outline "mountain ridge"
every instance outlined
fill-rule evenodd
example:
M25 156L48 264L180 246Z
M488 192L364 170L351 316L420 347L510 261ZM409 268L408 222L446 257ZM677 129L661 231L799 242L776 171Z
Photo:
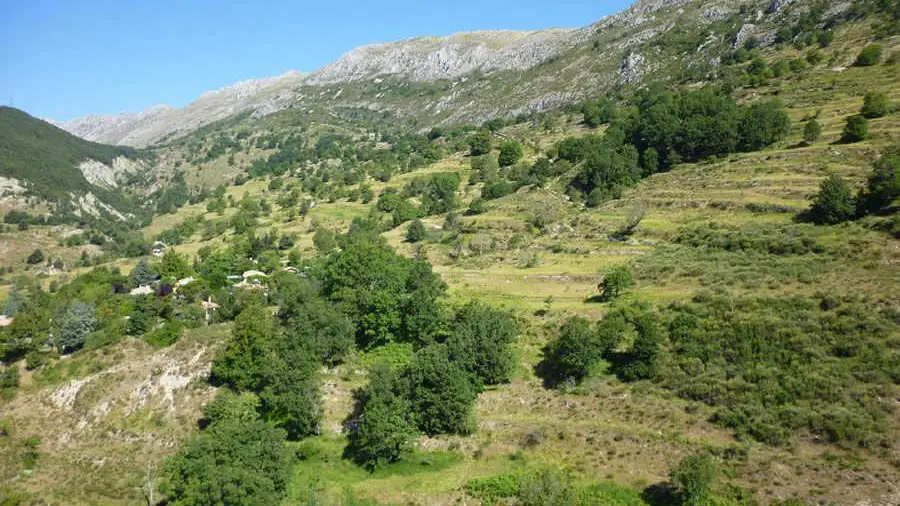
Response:
M348 51L334 61L309 74L291 71L280 76L242 81L221 89L206 92L184 108L153 107L140 112L106 116L88 116L54 124L88 140L113 144L145 147L179 137L208 124L251 109L257 116L270 114L303 101L308 95L295 90L302 86L321 87L380 79L385 76L423 83L460 79L475 72L492 73L532 69L587 41L602 31L613 31L617 28L634 29L652 21L655 12L697 1L693 0L643 0L581 28L551 28L527 31L511 30L484 30L454 33L446 36L417 36L405 40L367 44ZM542 104L559 104L559 99L535 93L519 107L538 107ZM704 3L729 4L731 0L713 0Z

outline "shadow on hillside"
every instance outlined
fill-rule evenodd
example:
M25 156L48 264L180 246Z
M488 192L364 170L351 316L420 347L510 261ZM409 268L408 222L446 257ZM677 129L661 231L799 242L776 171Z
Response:
M602 294L596 294L586 298L584 301L586 303L603 303L608 301L607 297L606 297Z
M671 506L680 504L675 488L670 482L660 482L646 487L641 494L641 498L648 504L652 506Z

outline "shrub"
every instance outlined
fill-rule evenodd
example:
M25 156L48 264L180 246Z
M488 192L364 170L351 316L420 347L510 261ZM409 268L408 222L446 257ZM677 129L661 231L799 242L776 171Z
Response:
M498 179L486 182L484 188L482 189L481 196L486 200L491 200L503 197L513 192L514 188L512 184L505 180Z
M831 174L821 183L819 191L813 198L809 213L812 220L818 224L835 224L852 219L856 212L856 202L852 191L848 184L839 176L835 174Z
M164 347L172 345L181 337L183 326L180 320L169 320L161 327L153 330L146 334L145 339L149 344L159 347Z
M820 137L822 129L820 123L814 118L810 118L806 123L804 129L803 136L805 143L809 144L815 142Z
M0 368L0 393L5 397L10 397L20 385L20 377L19 368L15 365L12 365Z
M865 140L868 138L868 121L863 115L854 115L847 118L842 134L842 141L849 143L857 142Z
M515 164L523 157L523 149L521 144L517 141L507 141L502 144L498 159L498 163L500 167L507 167Z
M710 490L716 477L716 465L708 454L689 456L680 461L670 472L670 479L677 489L682 504L686 506L705 506L710 504Z
M604 352L602 344L592 329L588 320L580 317L572 317L561 328L559 337L546 345L543 351L543 358L537 369L538 373L550 387L570 382L579 382L588 375L592 365L600 360Z
M890 106L888 98L885 93L873 92L867 92L864 97L864 101L859 113L866 118L876 118L884 116L888 114Z
M421 220L417 219L410 223L407 229L406 236L407 242L414 243L420 242L426 238L427 234L425 226Z
M855 63L856 66L871 66L876 64L880 61L883 49L880 44L870 44L863 49L856 58Z
M250 423L259 418L258 410L260 405L258 397L252 393L244 393L238 394L228 389L220 389L213 401L203 407L203 417L204 421L207 426L220 422Z
M26 259L26 263L31 265L38 264L44 261L45 257L43 252L39 249L35 249Z
M603 280L598 287L604 300L609 301L613 300L624 293L635 284L633 273L629 267L625 265L620 265L614 267L604 274Z
M516 495L519 506L570 506L576 503L576 494L567 477L557 472L545 471L529 479L523 480Z

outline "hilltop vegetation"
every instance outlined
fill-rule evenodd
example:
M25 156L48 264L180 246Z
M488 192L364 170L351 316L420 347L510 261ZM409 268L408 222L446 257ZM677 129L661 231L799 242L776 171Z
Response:
M140 232L116 235L96 225L16 262L1 311L16 318L0 331L4 425L0 425L0 451L14 457L0 465L2 499L17 503L325 504L708 505L891 504L896 502L900 313L898 255L898 70L888 57L900 50L892 6L863 2L836 13L817 3L795 2L772 21L773 40L738 39L739 22L756 14L738 7L713 24L722 65L667 72L661 82L596 89L595 97L563 108L471 125L416 127L416 121L361 109L288 109L260 119L241 114L155 149L162 183L151 196L158 212ZM663 52L696 49L708 36L688 27L664 32L644 43ZM63 274L20 276L18 269L81 251L96 255ZM29 230L7 230L2 237L19 240L48 229L34 224ZM568 55L520 78L560 71ZM391 92L414 97L432 85L420 83ZM855 117L865 120L865 136L847 138Z
M34 118L21 111L8 107L0 107L0 172L4 177L16 179L26 187L28 194L50 202L55 206L51 218L55 222L74 219L77 213L86 219L92 217L112 221L119 221L115 213L135 213L139 208L132 199L122 193L90 183L78 167L83 162L92 160L111 166L116 158L122 157L139 160L148 156L128 147L102 145L86 141L43 121ZM92 193L99 201L112 209L101 206L92 213L80 208L77 199Z

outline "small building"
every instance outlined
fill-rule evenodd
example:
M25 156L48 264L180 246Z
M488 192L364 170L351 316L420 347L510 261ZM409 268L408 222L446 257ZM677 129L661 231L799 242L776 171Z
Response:
M207 300L201 302L201 307L203 308L205 315L205 321L208 326L212 318L212 314L219 308L222 306L212 301L211 296L209 296Z
M129 294L133 296L138 296L154 294L155 290L151 287L146 285L143 285L138 287L131 290Z
M151 248L151 254L155 257L162 257L168 248L168 247L164 242L160 241L155 241Z
M176 281L176 286L181 287L187 286L195 281L195 277L185 277L187 278L183 278Z
M12 316L0 315L0 327L6 327L12 324L14 319L14 317Z

